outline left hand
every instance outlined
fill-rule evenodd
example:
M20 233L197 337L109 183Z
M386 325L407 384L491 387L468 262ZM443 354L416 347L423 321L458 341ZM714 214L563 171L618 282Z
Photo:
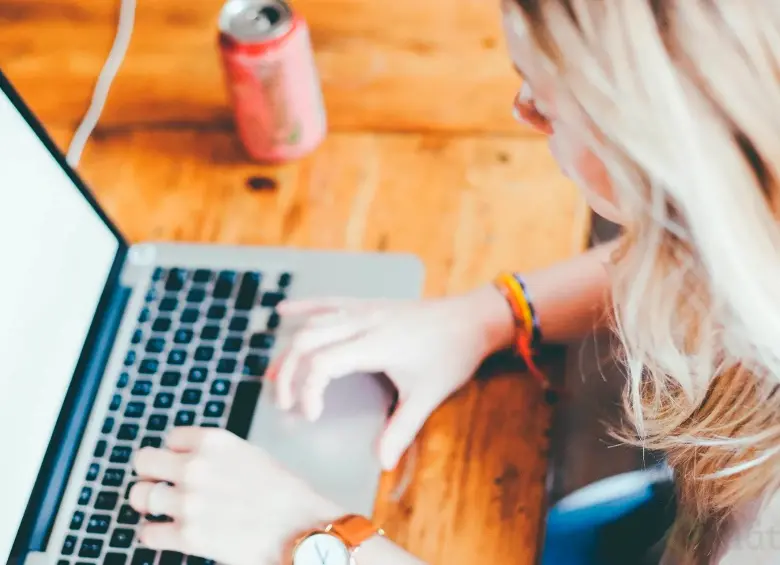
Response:
M174 519L171 523L145 523L140 530L140 541L147 547L209 558L228 565L265 565L279 562L285 548L293 538L338 516L338 509L318 495L303 481L282 468L264 452L224 430L209 428L182 428L174 429L168 436L165 449L144 448L137 453L134 464L140 480L130 492L130 504L141 514L165 515Z

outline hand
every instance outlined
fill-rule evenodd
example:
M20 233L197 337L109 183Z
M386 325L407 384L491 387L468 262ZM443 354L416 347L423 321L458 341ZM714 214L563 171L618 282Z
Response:
M262 451L223 429L175 428L167 438L165 449L144 448L136 454L135 467L140 479L130 492L130 504L141 514L165 515L173 518L173 522L144 524L139 534L142 543L153 549L174 551L209 558L228 565L269 565L279 563L284 549L295 536L328 522L340 514L338 508L314 493L305 483L282 468Z
M399 406L382 436L379 448L380 461L385 469L393 468L431 413L451 394L471 377L485 357L510 343L514 329L511 312L502 295L491 286L466 295L444 299L413 302L334 300L282 303L279 307L281 315L289 317L302 316L309 319L302 330L297 333L288 349L276 359L267 375L276 381L277 401L281 408L289 410L297 403L309 419L317 419L322 412L325 389L330 381L354 373L385 373L399 390Z

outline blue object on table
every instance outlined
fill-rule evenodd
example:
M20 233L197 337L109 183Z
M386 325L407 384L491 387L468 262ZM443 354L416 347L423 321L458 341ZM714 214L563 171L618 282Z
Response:
M670 473L667 467L661 466L644 470L618 475L596 482L573 493L556 504L548 513L541 565L603 565L596 562L598 536L600 529L621 519L640 507L653 501L657 483L670 480Z

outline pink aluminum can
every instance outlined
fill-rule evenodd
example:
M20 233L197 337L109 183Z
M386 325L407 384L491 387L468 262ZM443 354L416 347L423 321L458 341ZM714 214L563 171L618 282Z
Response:
M282 0L228 0L221 12L219 22L220 34L219 41L238 134L247 152L253 159L267 163L281 163L302 157L313 151L326 137L327 123L322 91L312 51L308 27L304 19Z

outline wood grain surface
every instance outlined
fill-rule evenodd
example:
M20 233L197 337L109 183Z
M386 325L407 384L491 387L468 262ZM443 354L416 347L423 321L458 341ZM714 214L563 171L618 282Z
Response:
M276 169L249 162L235 137L218 59L215 22L221 1L139 0L134 39L98 128L88 146L79 170L129 239L183 240L319 248L414 252L422 258L427 268L426 295L433 296L462 291L489 280L500 268L535 269L576 254L584 247L588 228L587 208L574 187L557 173L544 140L511 121L511 97L519 85L506 58L500 32L498 3L458 0L445 3L414 0L299 0L296 5L310 23L332 131L324 145L310 157ZM551 407L527 375L503 366L494 377L474 381L436 412L419 438L409 486L399 498L395 491L404 478L402 471L385 476L375 515L392 538L430 563L454 565L493 564L531 565L538 558L543 519ZM0 65L64 150L80 120L115 32L119 2L71 0L4 0L0 4ZM553 359L547 370L562 371L561 359Z

